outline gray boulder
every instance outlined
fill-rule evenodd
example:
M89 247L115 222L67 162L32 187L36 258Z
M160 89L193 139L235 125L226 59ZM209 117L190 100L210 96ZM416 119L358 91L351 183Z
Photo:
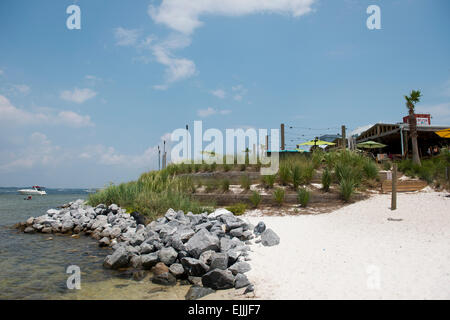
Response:
M185 271L182 265L178 263L174 263L169 267L169 271L177 278L182 276L185 272Z
M265 246L272 246L277 245L280 243L280 239L278 235L272 230L270 229L266 229L261 235L261 243Z
M223 270L227 269L228 265L228 254L226 253L215 253L211 256L211 260L210 269L221 269Z
M151 281L156 284L164 285L168 286L172 286L176 284L176 278L169 272L164 272L166 273L159 274L152 277Z
M220 246L220 242L218 237L212 234L205 229L200 229L195 235L190 238L188 242L186 242L185 247L187 252L193 257L198 258L204 252L208 250L218 251Z
M207 265L198 259L187 257L181 259L181 263L189 276L201 276L205 274L208 270L209 269L208 265Z
M237 262L228 268L233 274L234 275L238 274L239 273L245 273L251 270L251 269L250 265L246 262L242 262L244 261L240 262Z
M113 254L107 256L104 261L103 266L107 268L114 269L116 269L128 266L128 262L129 258L128 253L124 247L120 247L116 250L115 250Z
M235 279L231 271L227 270L214 269L202 276L202 283L204 287L208 287L217 290L221 290L233 288Z
M146 269L150 269L154 266L159 262L158 253L159 252L155 252L153 253L141 255L142 266Z
M260 222L255 226L254 230L254 234L257 235L261 234L266 230L266 226L264 222L260 221L262 222Z
M191 287L185 296L185 299L188 300L196 300L210 294L215 292L213 289L199 286L191 286Z
M248 279L245 274L238 273L235 278L235 288L238 289L249 286L250 284L249 280Z
M158 256L160 261L169 266L175 262L177 258L178 254L178 252L174 249L172 247L168 247L166 248L162 248L159 252Z

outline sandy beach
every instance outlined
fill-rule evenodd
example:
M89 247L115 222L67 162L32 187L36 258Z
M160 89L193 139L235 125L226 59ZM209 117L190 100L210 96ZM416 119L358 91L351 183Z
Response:
M264 247L260 244L252 246L251 261L252 269L248 274L249 280L255 284L255 299L450 299L450 198L446 198L444 193L433 192L429 191L398 195L398 210L390 211L390 195L374 195L370 199L352 204L328 214L275 217L246 217L253 225L262 220L281 237L280 246Z

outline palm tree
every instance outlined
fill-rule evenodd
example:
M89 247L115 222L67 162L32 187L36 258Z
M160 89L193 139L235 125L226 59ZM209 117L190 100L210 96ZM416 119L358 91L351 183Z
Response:
M417 123L415 115L415 104L420 101L421 93L419 90L412 90L409 96L405 96L406 101L406 105L408 109L409 113L409 117L408 122L409 126L412 145L413 158L412 159L415 164L421 165L419 153L418 149L417 136L418 136L417 131Z

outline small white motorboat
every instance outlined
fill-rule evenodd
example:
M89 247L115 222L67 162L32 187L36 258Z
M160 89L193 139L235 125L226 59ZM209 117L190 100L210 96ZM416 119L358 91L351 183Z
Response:
M37 186L33 186L32 189L22 189L18 190L19 193L25 195L45 195L47 194L43 187Z

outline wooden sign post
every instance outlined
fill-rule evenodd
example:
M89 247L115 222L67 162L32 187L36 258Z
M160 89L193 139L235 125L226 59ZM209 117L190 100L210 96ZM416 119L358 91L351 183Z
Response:
M393 164L392 175L392 187L391 206L391 210L396 210L397 208L397 164L395 163Z

